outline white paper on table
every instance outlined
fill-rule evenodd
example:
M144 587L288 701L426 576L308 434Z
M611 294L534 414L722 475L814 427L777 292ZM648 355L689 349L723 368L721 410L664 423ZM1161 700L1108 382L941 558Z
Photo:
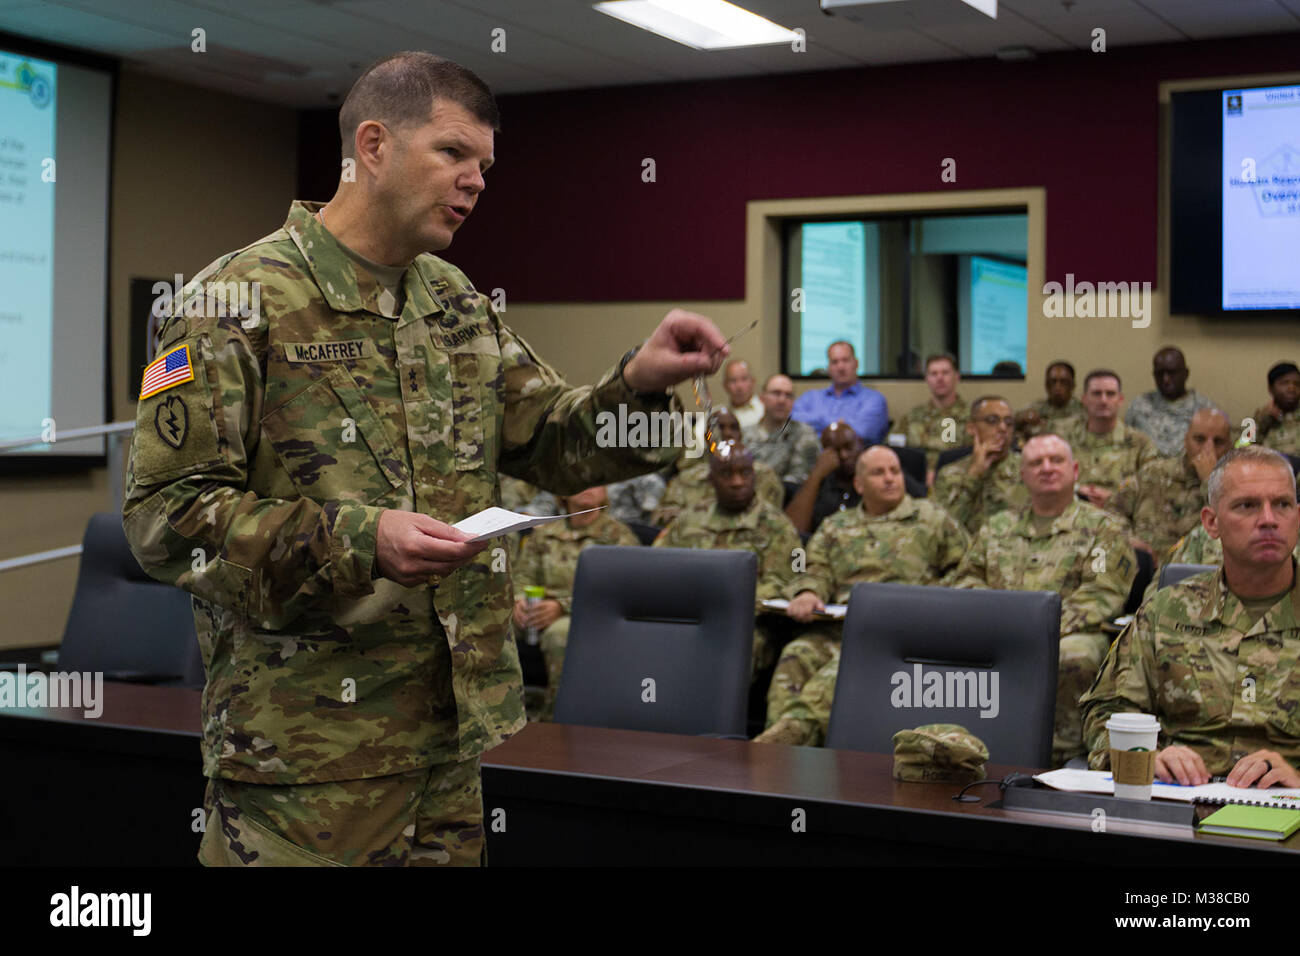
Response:
M1270 788L1265 790L1233 787L1221 782L1195 786L1184 786L1153 781L1152 798L1191 802L1198 799L1267 804L1300 808L1300 789L1288 788ZM1034 779L1052 788L1066 791L1114 794L1113 775L1107 771L1076 770L1063 768L1036 775Z
M498 507L490 507L456 523L452 527L475 536L469 541L478 541L508 534L577 515L603 510L603 508L596 508L570 514L562 514L554 516L538 517L514 512Z
M819 615L835 619L843 619L847 612L847 604L826 604L823 612L818 612ZM761 602L764 608L784 613L788 611L789 599L768 599Z

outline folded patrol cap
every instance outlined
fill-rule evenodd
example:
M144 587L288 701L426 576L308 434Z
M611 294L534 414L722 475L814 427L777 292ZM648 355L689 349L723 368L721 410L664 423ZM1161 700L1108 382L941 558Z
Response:
M894 779L907 782L949 782L962 783L983 778L989 754L986 745L962 726L953 724L929 724L910 730L899 731L893 736L894 752Z

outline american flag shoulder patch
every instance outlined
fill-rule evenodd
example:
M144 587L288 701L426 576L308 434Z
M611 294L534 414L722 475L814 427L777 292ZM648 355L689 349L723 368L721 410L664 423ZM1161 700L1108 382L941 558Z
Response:
M191 346L183 345L168 351L161 355L147 366L143 373L140 398L142 400L173 386L194 380Z

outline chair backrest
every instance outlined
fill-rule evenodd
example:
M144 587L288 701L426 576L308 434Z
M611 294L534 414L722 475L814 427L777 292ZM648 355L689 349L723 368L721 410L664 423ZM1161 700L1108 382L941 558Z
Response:
M905 446L891 446L898 456L901 469L924 487L926 478L926 455L924 449Z
M1137 561L1137 571L1122 613L1127 614L1133 613L1139 608L1146 590L1154 574L1154 560L1149 552L1139 549L1134 550Z
M555 722L624 729L693 734L744 735L752 653L757 558L749 551L593 546L581 551L575 578L567 647L555 708Z
M641 544L647 546L651 545L662 529L648 524L629 522L624 522L636 536Z
M973 450L972 446L963 446L957 448L945 450L940 453L937 460L936 468L936 472L952 462L959 460L972 454Z
M1206 564L1190 564L1173 563L1162 566L1159 576L1157 589L1175 585L1185 578L1203 572L1217 570L1218 566Z
M148 682L202 683L202 668L190 595L178 588L155 581L144 572L130 550L119 513L99 513L92 516L85 532L76 588L58 657L58 668L63 671L103 671L107 679L127 679Z
M892 754L894 733L932 723L957 723L987 743L991 762L1033 767L1050 766L1059 646L1060 595L1049 592L959 589L861 582L852 589L844 630L842 655L827 737L827 747Z

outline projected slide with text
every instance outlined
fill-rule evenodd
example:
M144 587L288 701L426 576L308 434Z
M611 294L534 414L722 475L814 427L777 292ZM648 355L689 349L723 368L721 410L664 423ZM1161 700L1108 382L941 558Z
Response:
M802 322L800 374L808 374L826 365L826 349L832 342L842 339L853 343L858 354L862 357L866 320L866 249L864 224L860 222L806 223L802 228L802 280L804 292L804 308Z
M974 256L970 260L971 344L970 371L976 374L989 374L999 361L1015 361L1023 371L1026 367L1027 345L1027 271L1026 266Z

